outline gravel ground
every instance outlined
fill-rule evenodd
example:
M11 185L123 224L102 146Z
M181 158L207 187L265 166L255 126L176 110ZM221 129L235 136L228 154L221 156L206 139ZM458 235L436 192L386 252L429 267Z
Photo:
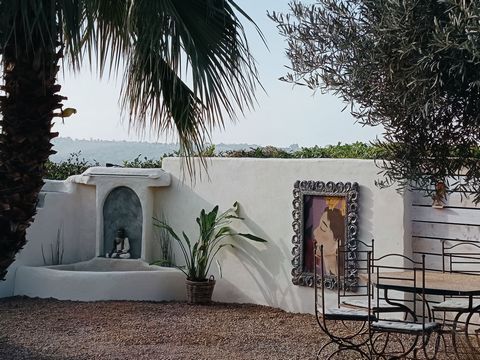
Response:
M39 360L70 359L75 360L108 359L207 359L211 360L222 359L236 360L241 359L314 359L317 351L327 338L319 329L314 316L303 314L294 314L268 307L252 305L214 303L210 305L190 305L179 302L154 303L146 302L111 301L89 303L15 297L0 300L0 360L26 359ZM358 354L342 354L341 359L359 359Z
M230 359L313 359L319 342L322 338L314 317L310 315L288 313L281 310L262 306L215 303L211 305L196 306L175 302L165 303L114 301L88 303L14 297L0 300L0 360L19 359L45 360L50 359Z

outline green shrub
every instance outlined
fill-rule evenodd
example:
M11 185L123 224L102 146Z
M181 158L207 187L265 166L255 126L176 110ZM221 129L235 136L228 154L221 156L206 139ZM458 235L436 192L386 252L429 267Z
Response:
M305 147L293 152L291 152L271 146L251 148L248 150L236 150L223 152L217 155L220 157L235 157L258 158L300 158L304 159L309 158L340 158L363 159L384 159L388 158L388 152L376 145L372 145L360 142L356 142L352 144L346 144L328 145L324 147L315 146L311 147Z
M351 144L346 144L328 145L324 147L315 146L311 147L304 147L299 150L293 152L271 146L259 147L255 147L243 150L234 150L215 153L215 145L210 145L202 152L202 156L209 157L255 158L284 158L295 159L318 158L383 159L389 159L389 151L382 147L372 144L368 144L360 142L356 142ZM71 175L80 174L90 167L99 165L97 161L90 162L81 157L81 151L70 154L69 158L64 162L56 163L49 161L46 165L46 178L54 180L62 180ZM161 168L163 157L179 157L179 152L164 154L159 160L151 159L138 155L135 159L123 161L122 166L136 168Z
M123 161L123 167L136 168L161 168L162 162L161 158L157 160L153 159L148 159L147 157L143 157L143 159L140 159L141 155L140 153L134 160L130 161L127 160Z
M290 152L271 146L267 146L265 147L261 147L251 148L247 150L234 150L222 152L218 154L218 157L224 157L247 158L290 158L293 156Z
M343 144L339 143L336 145L330 145L323 147L316 146L309 148L303 148L297 151L292 154L294 158L340 158L363 159L383 159L388 158L388 153L377 145L372 145L360 142L356 142L351 144Z
M94 160L94 162L90 162L83 158L80 158L81 154L81 150L80 152L70 154L67 160L59 163L53 162L49 160L45 165L45 178L52 180L63 180L67 178L72 175L81 174L90 167L95 166L99 166L99 163Z
M57 162L48 161L45 166L46 173L44 178L51 180L63 180L72 175L81 174L89 168L95 166L101 166L97 161L89 162L85 158L81 158L81 151L74 153L70 154L66 161L55 163ZM123 161L122 167L141 168L161 168L161 159L157 160L145 158L141 159L139 154L133 161ZM169 154L163 156L175 156L175 154Z

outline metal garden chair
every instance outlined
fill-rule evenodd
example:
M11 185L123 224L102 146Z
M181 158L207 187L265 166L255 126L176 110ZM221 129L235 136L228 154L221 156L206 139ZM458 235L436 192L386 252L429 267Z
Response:
M326 299L326 284L330 283L329 287L331 287L332 278L326 276L323 264L324 253L323 246L317 247L315 243L314 258L314 279L315 301L315 313L317 321L322 331L329 337L329 341L322 346L317 354L317 359L324 358L330 359L346 351L357 353L357 358L370 359L368 347L368 325L373 316L369 311L371 296L370 280L359 284L358 273L364 271L369 276L368 272L371 255L371 247L362 242L358 242L364 245L364 249L352 251L351 249L340 248L337 253L337 258L344 261L342 265L338 260L337 274L334 281L337 299ZM366 301L367 307L357 307L354 303L348 306L346 298L352 298L356 301ZM333 346L333 350L328 353Z
M445 296L442 302L432 305L433 314L442 313L442 322L446 331L451 331L452 344L456 352L460 347L457 343L457 333L464 332L468 344L473 348L471 341L472 334L476 339L477 344L480 348L480 342L479 323L473 323L472 318L475 313L480 313L480 298L476 297ZM479 276L478 281L480 281L480 247L479 243L461 241L451 245L446 241L442 241L442 272L467 274ZM475 328L469 332L468 326ZM452 315L449 320L448 314Z
M403 255L390 254L371 261L372 271L371 280L377 290L376 303L370 303L370 310L375 316L369 325L372 357L376 357L392 359L402 359L412 356L416 359L420 352L428 359L434 359L438 350L440 342L440 324L430 321L428 315L425 288L425 255L422 256L422 262L417 262ZM377 310L381 301L384 301L400 310L396 317ZM426 349L432 338L435 338L431 353Z

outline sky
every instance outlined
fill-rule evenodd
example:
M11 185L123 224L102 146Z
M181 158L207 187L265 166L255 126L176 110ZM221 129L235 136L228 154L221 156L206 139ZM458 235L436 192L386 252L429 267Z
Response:
M244 21L251 50L258 64L260 79L265 91L258 89L257 94L258 103L254 110L246 112L245 116L239 115L237 123L227 122L224 129L215 130L212 135L212 143L242 143L266 146L288 147L293 144L305 147L360 141L367 142L381 136L382 128L363 127L355 121L347 109L341 112L345 105L335 96L318 92L314 93L310 89L285 83L277 79L286 74L289 61L285 54L286 39L279 35L274 23L266 15L267 11L284 12L288 10L289 0L237 0L237 4L249 14L261 29L268 45L268 50L252 25ZM70 137L76 139L94 139L161 142L177 142L173 135L138 134L134 129L129 129L127 120L121 118L121 111L118 103L121 79L116 81L105 76L102 80L86 66L77 75L65 68L58 81L62 84L61 94L68 97L63 106L77 108L78 114L66 119L65 123L57 122L54 127L61 137ZM303 0L308 4L314 0Z

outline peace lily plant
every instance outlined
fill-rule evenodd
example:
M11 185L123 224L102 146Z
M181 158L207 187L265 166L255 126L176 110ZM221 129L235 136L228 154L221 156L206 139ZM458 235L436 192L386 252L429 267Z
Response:
M154 225L167 231L178 243L182 251L186 265L177 267L186 275L188 281L201 282L207 281L209 270L215 257L221 249L227 246L236 247L230 242L225 242L228 238L239 237L258 242L266 242L266 240L248 233L240 233L233 230L229 225L235 220L245 220L238 215L238 202L235 202L231 208L218 215L219 205L215 206L208 214L203 208L196 220L199 227L199 236L197 242L193 243L186 234L182 231L182 239L165 221L159 220L154 218Z

